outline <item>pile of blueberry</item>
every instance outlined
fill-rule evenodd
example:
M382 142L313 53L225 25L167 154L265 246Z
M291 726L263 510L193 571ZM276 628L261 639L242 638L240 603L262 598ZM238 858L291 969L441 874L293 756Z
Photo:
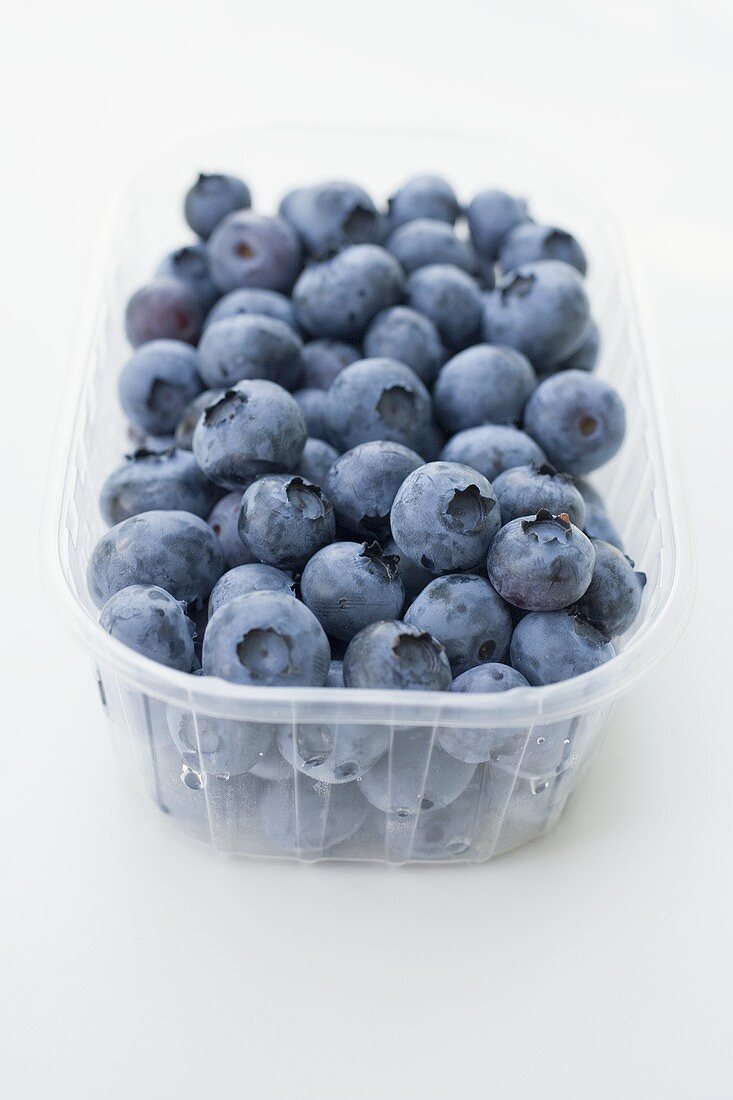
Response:
M101 511L110 526L93 551L87 577L103 628L135 650L174 669L250 685L299 685L489 693L557 682L593 669L614 656L613 638L629 629L639 610L645 578L626 557L597 492L583 478L616 455L625 435L625 408L613 388L593 373L600 346L584 283L587 257L571 233L533 221L524 202L499 191L480 192L464 209L446 180L431 176L414 177L396 191L384 212L355 184L340 182L297 188L283 197L277 217L253 213L248 185L231 175L201 175L185 196L185 219L199 240L168 255L126 306L125 327L134 352L120 374L118 394L137 446L101 490ZM476 752L448 737L447 753L475 763ZM384 747L378 753L361 770L374 778Z

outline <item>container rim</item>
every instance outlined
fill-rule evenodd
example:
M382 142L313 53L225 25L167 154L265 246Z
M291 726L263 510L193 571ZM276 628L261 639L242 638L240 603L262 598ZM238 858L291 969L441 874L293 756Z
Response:
M490 720L501 727L560 720L608 705L637 685L679 639L691 612L696 584L695 549L664 405L660 395L654 346L643 318L647 303L638 276L639 266L629 233L595 190L543 153L496 136L488 130L415 127L300 125L285 122L224 126L195 131L170 142L115 189L106 207L94 248L87 287L51 449L40 531L40 561L42 581L53 607L95 659L111 669L129 684L166 702L224 715L251 702L257 711L272 706L322 713L354 706L359 711L356 721L374 720L389 711L394 721L433 722L439 709L441 722L454 723ZM107 303L98 297L98 288L107 286L112 273L112 246L127 196L146 169L157 164L169 154L198 140L228 135L307 133L339 135L467 141L474 145L486 142L534 160L568 188L582 191L584 201L598 212L611 248L620 280L627 290L626 306L654 407L661 475L666 482L675 567L671 585L648 623L643 623L618 654L607 664L568 681L496 694L462 694L372 689L296 687L252 687L171 670L135 652L107 634L74 594L69 579L64 520L73 471L68 461L80 434L82 404L95 368L91 352L94 335L107 313Z

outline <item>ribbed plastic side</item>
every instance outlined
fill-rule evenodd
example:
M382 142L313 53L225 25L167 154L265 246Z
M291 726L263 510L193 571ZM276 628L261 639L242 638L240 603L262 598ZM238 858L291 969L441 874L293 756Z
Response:
M297 770L277 746L313 733L313 723L303 722L294 707L291 722L240 723L165 704L123 682L111 669L96 669L101 701L113 726L118 750L127 766L131 764L148 798L175 827L220 851L240 856L290 856L305 860L338 859L382 861L397 864L412 861L481 862L539 836L554 825L596 751L610 708L550 724L477 731L488 746L488 760L474 765L456 761L440 747L441 727L438 707L434 726L401 725L367 728L386 749L375 767L379 775L370 785L367 777L329 784ZM315 730L319 743L337 744L342 727L332 725ZM258 757L253 771L237 773L237 761Z

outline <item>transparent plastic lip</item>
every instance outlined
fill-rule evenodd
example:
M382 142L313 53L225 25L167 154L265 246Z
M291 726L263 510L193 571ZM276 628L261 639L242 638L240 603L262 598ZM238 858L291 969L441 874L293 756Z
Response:
M348 708L352 722L434 723L439 712L441 725L505 727L555 721L609 704L635 686L661 660L680 635L691 610L695 585L694 549L668 431L657 388L653 358L641 318L638 285L629 272L629 242L603 204L572 177L535 154L482 135L425 131L352 130L281 127L232 128L189 138L160 155L146 172L139 173L112 204L98 243L51 456L41 535L41 572L52 602L95 660L114 670L132 687L168 703L188 706L216 716L284 720L297 708L298 721L327 721ZM654 501L663 535L655 604L612 661L573 680L496 695L475 695L322 688L246 687L211 678L195 677L161 666L117 642L100 627L92 608L72 585L71 552L67 535L81 436L90 413L92 382L99 371L118 371L120 362L98 364L95 352L119 287L116 258L129 242L131 211L142 199L148 172L159 171L171 160L193 177L204 155L212 169L236 170L240 148L247 150L247 173L257 180L257 148L269 154L288 146L344 151L340 175L363 179L358 168L350 168L349 153L375 147L375 156L395 162L401 157L408 171L441 170L463 190L461 167L481 165L483 186L512 186L533 195L529 181L525 188L505 176L509 164L516 180L537 178L582 205L603 242L605 268L610 268L640 375L642 400L647 403L646 443L652 468ZM388 164L383 169L395 185L408 172ZM316 162L302 177L319 177ZM291 186L301 181L293 169ZM159 252L176 241L162 241ZM543 216L553 218L553 210L544 209Z

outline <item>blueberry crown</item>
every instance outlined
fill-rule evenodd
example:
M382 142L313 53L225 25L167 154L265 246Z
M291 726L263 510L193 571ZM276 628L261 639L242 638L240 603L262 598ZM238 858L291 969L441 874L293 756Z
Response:
M523 298L530 292L535 280L535 275L532 273L516 271L508 278L500 290L501 300L504 302L513 297Z
M397 576L400 557L393 554L385 555L379 542L373 539L371 542L363 542L360 556L367 558L370 562L377 564L383 567L387 573L390 580Z
M175 446L163 447L159 449L155 449L144 446L141 446L125 456L128 462L134 462L152 458L157 459L166 459L170 458L175 454L177 449Z
M530 532L537 526L547 523L554 523L559 526L566 535L572 535L572 525L569 515L564 512L554 516L548 509L540 509L537 513L534 519L525 519L521 520L523 532Z
M208 426L215 426L233 417L237 407L246 404L248 399L246 394L234 389L227 389L224 393L207 406L204 411L204 423Z
M575 633L583 636L591 643L599 648L611 641L609 635L605 632L603 624L580 612L578 605L574 604L567 609L567 613L573 620L573 628Z

